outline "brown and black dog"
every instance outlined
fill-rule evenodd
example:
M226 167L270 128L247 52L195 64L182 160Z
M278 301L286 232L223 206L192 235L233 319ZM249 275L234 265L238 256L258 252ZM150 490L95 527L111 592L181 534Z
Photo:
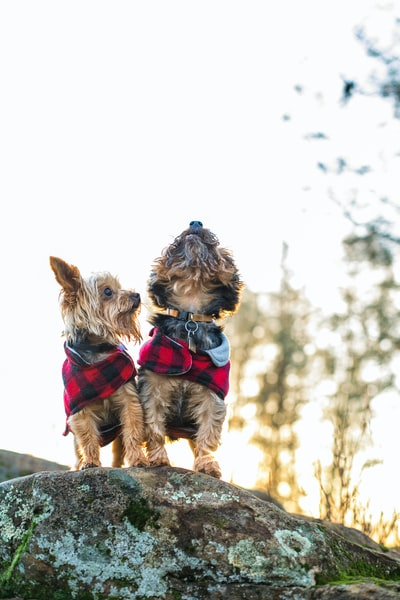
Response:
M165 438L175 439L188 438L194 456L194 470L203 472L218 478L222 477L220 467L213 454L221 443L221 433L226 414L226 406L224 400L229 388L230 353L229 342L223 331L222 320L238 311L243 285L231 252L220 246L218 238L199 221L192 221L187 229L177 236L172 243L163 250L160 257L155 259L148 283L147 290L153 312L149 320L152 326L149 340L140 348L139 355L138 389L144 412L146 447L149 466L170 465L165 446Z
M85 279L77 267L53 255L50 259L50 265L61 288L59 301L64 327L65 348L66 358L63 364L62 373L64 384L64 402L67 420L65 434L73 432L76 458L76 470L100 466L100 447L112 442L112 465L116 467L125 466L147 466L144 447L143 411L138 397L135 365L122 342L131 340L137 342L142 340L138 320L141 303L140 293L122 288L118 278L107 272L94 273Z

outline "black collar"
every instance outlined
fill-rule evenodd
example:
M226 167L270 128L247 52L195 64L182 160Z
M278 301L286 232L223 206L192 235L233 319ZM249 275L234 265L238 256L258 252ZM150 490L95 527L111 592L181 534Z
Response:
M97 344L95 344L88 342L76 342L70 341L72 342L68 342L68 346L73 349L79 351L87 352L88 351L95 353L99 353L109 351L115 348L116 346L112 344L106 342Z

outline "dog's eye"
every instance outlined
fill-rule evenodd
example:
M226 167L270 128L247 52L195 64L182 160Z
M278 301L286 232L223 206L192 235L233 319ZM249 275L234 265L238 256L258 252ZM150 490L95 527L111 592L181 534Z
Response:
M111 297L113 294L113 290L111 288L107 287L106 287L103 292L106 297Z

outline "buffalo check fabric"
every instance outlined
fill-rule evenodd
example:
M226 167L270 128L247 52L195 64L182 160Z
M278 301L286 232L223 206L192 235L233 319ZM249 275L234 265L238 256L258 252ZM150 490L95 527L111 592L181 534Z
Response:
M189 350L188 344L184 341L177 341L163 334L156 328L152 328L149 334L151 338L143 344L139 351L138 363L141 367L152 371L156 373L175 376L181 376L186 379L204 385L216 393L223 400L229 391L229 381L230 363L229 359L224 366L216 366L207 353L200 352L194 353Z
M87 364L78 353L65 342L64 347L66 357L62 369L62 375L64 386L64 406L67 419L95 401L107 398L123 385L135 377L137 373L134 362L127 350L122 344L118 346L105 358L93 364ZM101 438L101 445L105 445L112 441L121 431L120 423L114 422L106 424L100 428ZM68 435L69 428L67 424L63 435Z

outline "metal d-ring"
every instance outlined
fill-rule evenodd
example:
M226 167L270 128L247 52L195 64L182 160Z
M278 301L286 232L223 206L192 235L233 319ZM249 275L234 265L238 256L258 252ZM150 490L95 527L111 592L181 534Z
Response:
M185 324L185 328L188 333L188 335L192 335L197 331L199 327L198 323L192 320L188 320Z

